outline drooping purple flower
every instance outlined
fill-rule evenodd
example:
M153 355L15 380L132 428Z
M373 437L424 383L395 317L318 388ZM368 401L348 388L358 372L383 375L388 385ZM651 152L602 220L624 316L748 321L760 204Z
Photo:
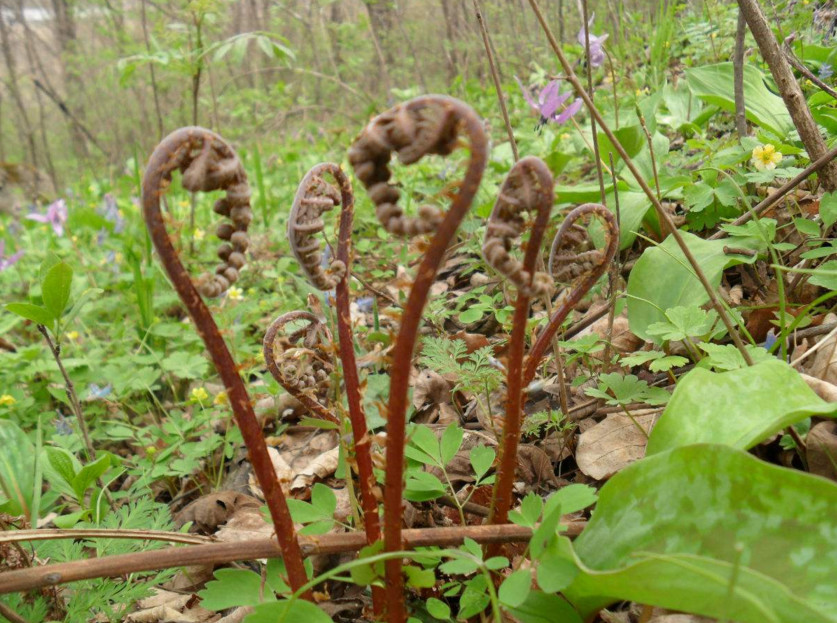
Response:
M0 272L3 272L18 262L25 252L21 250L7 257L5 254L5 240L0 239Z
M532 92L524 86L516 76L515 79L520 87L529 106L541 117L535 129L540 130L544 125L551 121L560 125L567 121L581 109L582 100L577 98L559 112L559 108L563 106L571 96L571 93L560 93L560 81L552 80L539 92L536 99Z
M827 80L831 78L834 74L834 69L831 64L827 63L823 63L820 67L818 73L818 77L822 80Z
M87 400L90 401L102 399L106 398L112 391L112 385L109 383L101 387L94 383L90 383L88 387L88 395Z
M605 54L602 45L607 39L609 35L605 34L601 36L596 36L591 32L589 35L589 61L592 68L597 68L603 65L605 60ZM577 39L579 43L582 47L586 47L586 31L593 26L594 15L591 16L586 27L582 26L578 34Z
M56 235L60 236L64 236L64 224L67 220L68 214L67 206L64 199L59 199L48 206L46 214L41 214L37 212L30 213L25 218L43 223L47 223L51 225Z
M104 204L101 209L100 212L106 220L114 224L114 233L119 234L125 229L125 219L120 215L117 203L114 197L111 193L106 193L104 196Z

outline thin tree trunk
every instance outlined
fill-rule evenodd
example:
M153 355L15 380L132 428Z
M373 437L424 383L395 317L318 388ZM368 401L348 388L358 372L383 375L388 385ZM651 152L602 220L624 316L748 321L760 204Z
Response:
M158 133L157 142L161 141L164 135L164 129L163 118L160 104L159 91L157 84L155 72L154 63L148 63L157 122L157 129ZM141 12L141 22L145 47L148 55L151 55L151 49L148 31L146 0L140 0Z
M743 82L744 74L744 45L747 25L743 13L739 10L733 59L734 79L735 123L740 139L748 136L749 132L746 117Z
M802 141L811 160L817 159L826 153L827 146L812 116L800 87L777 41L757 0L738 0L738 4L766 62L769 66L777 86ZM821 170L820 178L826 190L833 191L837 188L837 163L832 161Z
M35 169L39 168L34 134L20 90L18 80L16 62L11 47L8 26L1 10L0 13L0 44L6 64L8 77L7 86L16 105L22 134L24 139L24 152L28 146L27 160ZM5 2L1 6L6 7Z
M442 10L445 23L446 43L444 47L447 70L448 80L451 81L458 75L459 70L456 45L457 43L454 31L454 14L455 8L451 6L451 0L440 0Z

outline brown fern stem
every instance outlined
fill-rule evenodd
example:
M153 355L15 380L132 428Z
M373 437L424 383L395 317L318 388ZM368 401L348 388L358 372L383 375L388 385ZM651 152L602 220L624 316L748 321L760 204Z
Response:
M576 284L566 296L550 319L547 325L538 335L529 352L523 374L522 383L525 388L533 380L536 370L560 327L570 312L608 269L618 249L619 241L619 231L615 216L606 208L599 204L584 204L572 210L563 223L556 237L556 242L562 240L570 231L577 220L588 214L594 214L604 221L606 241L605 248L591 270L587 271L581 281Z
M506 411L498 459L499 465L487 524L501 524L507 522L512 499L512 491L517 465L517 454L522 421L523 400L522 369L526 337L526 328L530 307L530 293L535 287L537 263L554 198L553 179L546 165L538 158L526 157L513 167L500 190L500 196L492 214L486 236L488 240L496 214L502 210L504 198L508 195L526 210L536 212L523 260L523 274L528 276L527 288L520 288L515 307L508 359ZM514 194L513 184L516 178L534 177L527 188L528 192ZM498 555L502 545L494 544L487 547L487 556Z
M398 106L372 120L350 150L349 156L358 178L362 181L376 205L379 218L391 232L405 234L415 234L436 231L419 267L407 301L392 354L391 378L387 420L386 467L384 502L384 551L399 551L402 547L402 502L404 478L404 457L410 368L417 335L428 293L447 249L476 194L487 159L487 141L481 120L471 108L459 100L443 96L424 96ZM397 204L399 190L388 183L390 175L388 167L392 152L397 152L401 161L407 165L427 154L447 155L456 147L459 133L464 133L470 141L470 158L465 176L446 215L431 207L421 206L418 219L408 219ZM391 623L403 623L406 619L404 584L399 559L385 562L387 620Z
M285 562L290 586L295 590L301 587L307 580L297 536L286 501L270 459L265 441L251 404L247 391L232 357L209 310L180 260L166 230L160 207L160 200L170 182L173 171L179 169L189 190L227 190L227 198L234 200L239 208L250 203L245 171L233 149L220 137L211 131L197 127L187 127L175 131L160 143L149 158L142 185L143 210L149 232L163 265L194 323L225 386L236 421L242 433L254 471L265 496Z

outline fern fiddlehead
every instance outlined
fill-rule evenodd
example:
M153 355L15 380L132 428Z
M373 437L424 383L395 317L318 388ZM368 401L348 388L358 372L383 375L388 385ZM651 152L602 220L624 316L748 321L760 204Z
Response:
M252 217L249 205L249 188L243 167L235 151L217 134L199 127L186 127L171 133L156 147L149 160L142 182L143 211L149 233L166 272L189 313L225 386L236 421L242 433L254 471L265 496L285 562L290 586L295 590L303 586L307 579L295 530L285 498L270 459L262 432L237 367L201 294L218 296L237 279L247 245L246 228ZM192 192L225 190L227 195L216 203L215 211L230 216L232 222L219 227L219 236L231 243L222 247L224 263L215 274L201 277L196 287L179 258L166 229L160 207L161 197L166 191L176 170L181 171L183 187Z
M558 307L553 313L546 327L540 331L528 354L523 374L523 386L526 387L533 379L538 366L551 342L569 313L607 270L618 250L619 244L619 230L615 216L602 204L587 203L577 207L570 212L562 224L551 246L549 265L551 272L556 279L569 279L573 281L573 285L561 299ZM579 221L588 216L594 216L600 219L604 225L605 246L602 250L594 249L589 241L587 231L579 225Z
M354 210L354 197L349 179L337 164L321 163L312 168L304 177L298 188L288 223L288 233L292 251L310 282L320 290L335 289L339 350L353 439L367 542L371 545L380 539L380 525L371 451L371 441L362 404L360 385L354 350L350 311L349 282L351 262L351 239ZM322 256L319 242L315 236L324 229L323 214L340 205L340 214L336 255L327 268L321 265ZM383 611L384 596L380 588L373 587L373 609L377 615ZM327 176L332 177L333 183L327 180Z
M522 370L526 335L526 327L530 306L530 297L550 293L553 288L550 276L535 271L554 198L553 179L546 165L539 158L527 157L515 164L502 185L486 229L483 252L488 263L511 280L519 288L513 318L513 325L508 357L506 410L500 443L499 465L488 523L506 523L512 499L512 491L517 463L517 454L522 420L523 400ZM533 214L530 237L525 250L523 263L509 255L512 241L520 236L527 226L524 213ZM495 545L488 548L488 555L495 555L500 546Z
M319 400L328 387L333 366L326 350L331 337L325 325L312 313L300 311L292 311L278 317L271 324L265 334L263 342L263 353L268 371L281 386L316 417L338 423L339 421ZM288 335L284 335L279 332L288 324L300 320L308 321L306 325Z
M487 159L487 141L482 122L473 110L461 101L446 96L423 96L399 105L373 119L355 141L349 152L349 159L359 180L363 183L376 207L377 216L387 230L400 236L436 232L419 266L402 316L398 335L392 353L391 378L387 420L386 475L384 498L384 551L398 551L401 547L402 502L407 401L411 362L423 309L431 286L444 255L477 191ZM470 158L464 178L446 214L432 206L421 206L416 217L407 217L398 202L400 191L391 182L390 160L394 152L403 164L412 164L428 154L448 155L458 146L460 134L469 140ZM391 623L403 623L406 619L401 561L394 559L385 562L387 619Z

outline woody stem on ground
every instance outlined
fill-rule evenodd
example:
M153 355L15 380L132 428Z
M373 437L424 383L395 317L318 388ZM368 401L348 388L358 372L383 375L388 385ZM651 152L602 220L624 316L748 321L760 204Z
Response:
M511 126L498 71L492 50L487 29L478 0L473 0L473 5L480 28L484 46L485 49L503 118L515 162L519 161L519 154L513 130Z
M770 69L776 84L802 142L811 159L818 159L827 152L827 146L809 109L801 89L784 54L757 0L737 0L739 8L745 19L766 63ZM824 187L829 191L837 190L837 163L830 162L822 168L820 175Z
M737 348L746 362L751 366L753 361L717 294L668 213L647 183L618 139L606 123L591 98L578 78L555 38L536 0L528 0L552 48L564 70L568 80L573 86L578 96L582 98L590 113L625 163L654 207L661 221L669 231L705 290L713 307L717 312Z
M218 565L232 562L282 557L282 551L274 538L260 538L228 543L212 543L154 550L45 565L0 573L0 594L12 593L87 579L125 576L132 573L172 568L211 564ZM465 526L404 530L403 535L404 548L431 547L456 547L468 538L482 544L494 542L527 542L532 536L532 528L508 524L493 526ZM355 532L300 537L303 556L328 555L358 551L367 545L364 532ZM578 536L587 524L583 520L568 523L566 535L570 537Z
M75 416L84 442L87 459L95 461L96 457L96 453L90 438L89 433L77 395L72 381L67 373L60 356L60 346L53 341L48 330L44 325L38 324L37 326L38 330L43 336L55 360L64 380L71 408Z

